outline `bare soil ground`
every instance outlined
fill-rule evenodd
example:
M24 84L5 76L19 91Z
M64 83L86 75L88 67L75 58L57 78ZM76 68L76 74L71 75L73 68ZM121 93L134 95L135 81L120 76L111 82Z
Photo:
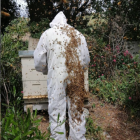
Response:
M47 128L49 127L49 117L47 111L43 111L39 113L38 114L37 116L38 118L43 117L41 122L39 126L39 128L43 134L45 131L47 133L48 132Z
M103 131L107 133L108 134L106 138L106 140L140 140L140 120L136 118L132 120L127 114L126 111L120 108L110 104L104 103L95 96L91 95L89 99L89 101L91 105L95 104L95 108L92 109L92 108L89 109L90 113L90 115L95 122L96 123L103 129ZM48 116L47 111L43 112L38 113L38 117L43 116L42 122L40 124L39 129L40 129L42 133L46 131L47 133L47 128L49 125L49 120Z

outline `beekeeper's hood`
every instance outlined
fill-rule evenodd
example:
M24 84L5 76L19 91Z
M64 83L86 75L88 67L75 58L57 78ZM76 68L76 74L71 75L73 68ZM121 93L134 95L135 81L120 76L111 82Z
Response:
M62 11L58 13L54 18L50 24L51 29L53 26L60 25L64 26L62 25L67 24L67 20L63 12Z

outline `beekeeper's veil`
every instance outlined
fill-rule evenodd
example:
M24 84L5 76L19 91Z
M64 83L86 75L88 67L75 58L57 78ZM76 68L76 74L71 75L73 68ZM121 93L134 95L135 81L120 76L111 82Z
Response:
M59 25L64 26L62 25L67 24L67 20L63 12L62 11L58 13L54 18L50 24L51 29L53 26Z

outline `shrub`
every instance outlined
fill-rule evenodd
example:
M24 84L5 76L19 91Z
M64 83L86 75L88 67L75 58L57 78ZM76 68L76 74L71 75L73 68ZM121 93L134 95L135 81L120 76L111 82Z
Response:
M39 139L46 140L46 139L49 135L44 134L46 133L41 134L41 132L38 128L40 121L41 123L41 118L37 119L36 117L37 113L37 109L35 112L35 115L34 113L32 118L31 115L29 108L27 114L23 114L22 112L18 110L16 112L15 108L10 106L9 109L6 110L6 114L4 118L2 120L2 132L1 130L2 138L4 140L21 140L25 139L26 140L30 140Z
M86 37L88 44L90 52L91 59L90 66L89 70L90 78L95 79L96 79L103 75L107 78L111 78L114 76L116 68L117 69L125 69L125 65L124 64L132 63L134 62L131 55L126 48L125 44L126 40L126 32L127 34L126 27L128 22L126 18L124 18L121 16L117 15L109 21L107 20L110 20L106 18L105 14L93 14L92 18L94 18L93 21L93 25L90 25L89 23L89 28L93 29L88 34ZM106 24L109 22L111 24Z
M31 23L30 24L30 29L29 27L31 34L31 36L34 38L40 38L41 34L46 30L51 27L49 25L49 21L46 17L46 19L42 18L40 22L38 22L38 23L34 21Z
M115 49L118 51L115 51L115 55L112 48L110 44L106 45L102 38L98 38L100 39L94 39L94 43L93 46L89 44L90 54L90 59L91 59L89 67L89 74L90 79L96 79L103 75L107 78L112 78L115 74L115 70L120 69L118 70L123 70L127 69L128 66L129 68L129 64L134 63L133 57L132 56L129 52L128 50L124 50L121 52L119 51L119 47L118 45Z
M100 126L96 125L91 117L90 117L86 119L86 135L85 135L87 139L89 139L100 140L100 139L104 140L104 138L102 134L102 130Z
M3 103L3 98L8 105L9 105L11 99L12 101L14 90L12 89L16 89L17 93L20 96L22 88L21 71L21 63L20 59L18 55L18 50L27 50L28 44L28 42L23 42L22 40L22 36L29 31L28 29L27 22L28 24L28 19L20 18L13 20L10 24L6 29L6 31L2 37L1 42L2 47L1 48L1 64L0 62L1 68L1 84L2 101Z
M30 110L28 108L27 113L28 114L25 114L21 111L19 110L23 110L20 108L16 109L16 108L12 106L8 106L6 113L3 119L2 120L2 127L1 131L2 137L3 140L38 140L51 140L49 139L55 140L49 136L51 135L50 128L50 124L48 128L48 133L44 132L45 133L41 133L41 132L38 128L42 118L43 117L37 118L37 110L35 110L35 113L31 114ZM61 126L65 121L64 119L61 123L61 121L59 121L59 118L60 114L58 114L57 122L57 126L53 129L55 130L58 126ZM63 132L59 132L55 131L55 133L61 134L65 134Z
M134 110L136 111L131 111L131 114L136 115L134 116L138 115L138 109L140 106L139 101L140 103L140 63L134 58L133 63L128 63L130 64L125 65L125 69L117 70L115 72L115 76L111 79L107 79L103 76L94 81L91 78L89 81L90 88L93 94L97 95L100 99L104 99L105 102L107 102L115 104L122 105L126 107L128 107L129 110ZM136 57L138 58L137 55Z

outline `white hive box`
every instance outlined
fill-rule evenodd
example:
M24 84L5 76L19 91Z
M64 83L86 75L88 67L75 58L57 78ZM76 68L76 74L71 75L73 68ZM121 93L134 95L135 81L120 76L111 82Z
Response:
M34 63L33 53L36 47L39 40L40 39L36 39L29 37L29 43L28 50L24 51L19 51L19 56L21 59L22 69L22 73L23 91L24 107L24 111L26 111L28 107L28 106L32 106L32 110L38 109L37 110L47 109L48 105L47 87L47 75L44 75L40 72L38 72L35 70ZM89 91L88 78L88 69L87 69L84 74L85 78L84 77L85 87L86 91Z
M22 70L22 74L23 92L24 106L24 110L25 112L28 105L32 105L33 110L37 109L38 110L47 109L47 79L47 75L43 75L41 72L37 72L35 69L34 65L34 61L33 54L34 50L29 50L25 51L19 51L19 57L21 57Z

